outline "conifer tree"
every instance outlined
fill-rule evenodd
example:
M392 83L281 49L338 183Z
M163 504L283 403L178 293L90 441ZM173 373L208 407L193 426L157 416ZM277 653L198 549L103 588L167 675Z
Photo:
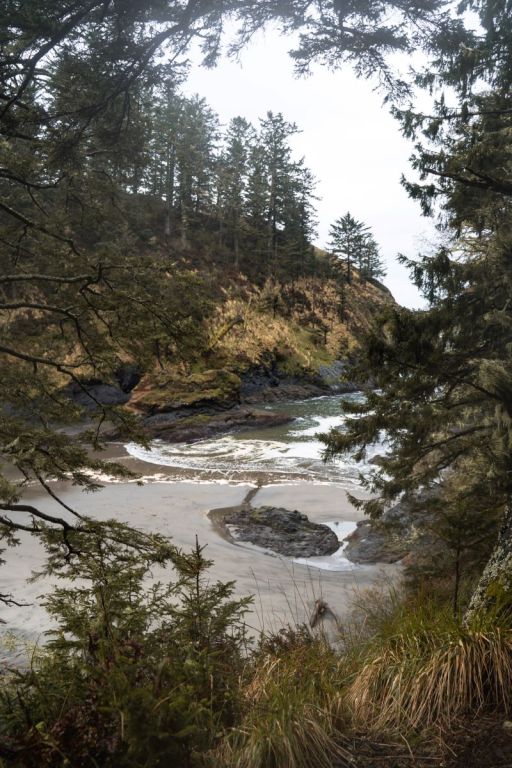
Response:
M331 225L329 233L329 248L331 252L337 255L340 259L344 260L346 279L349 284L352 280L352 268L354 264L362 265L365 258L369 229L363 222L356 220L348 211L345 215L340 217Z
M219 160L218 180L219 190L218 194L221 220L226 223L232 243L234 258L234 265L237 270L240 266L240 250L243 221L242 217L246 203L249 169L249 159L254 139L254 127L242 117L235 117L230 123L224 137L224 149Z

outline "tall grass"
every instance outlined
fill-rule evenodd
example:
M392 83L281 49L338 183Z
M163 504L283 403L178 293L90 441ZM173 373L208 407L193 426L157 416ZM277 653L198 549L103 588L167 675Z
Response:
M312 637L305 629L292 631L269 639L249 665L250 672L243 685L243 706L240 718L217 750L213 764L233 768L331 768L360 764L362 746L386 742L390 748L389 766L409 741L430 755L429 760L441 759L446 743L464 722L472 722L476 716L494 714L506 718L512 711L512 631L491 619L466 630L453 615L450 602L434 599L422 593L406 597L392 589L387 595L381 591L361 593L352 621L344 621L342 640L343 651L335 650L322 638Z
M215 756L214 764L233 768L330 768L334 765L347 766L354 764L345 744L342 687L339 680L343 673L339 658L324 640L308 638L306 633L299 632L282 649L260 654L244 690L244 714L238 727L234 728Z
M420 594L413 599L403 600L392 594L386 605L381 599L380 606L370 605L366 627L367 641L355 647L352 634L347 653L352 656L352 678L345 692L345 703L354 724L382 732L425 732L432 728L447 731L463 718L475 716L483 712L499 712L505 716L512 710L512 632L491 622L466 629L453 617L449 604L440 604Z

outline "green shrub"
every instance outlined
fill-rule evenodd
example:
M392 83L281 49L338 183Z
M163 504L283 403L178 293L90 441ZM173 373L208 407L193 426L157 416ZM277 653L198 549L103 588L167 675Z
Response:
M75 583L55 590L44 602L57 623L47 645L34 654L30 670L12 672L0 696L0 755L13 765L28 768L77 767L156 768L160 766L179 768L196 764L198 754L212 748L225 727L233 724L238 705L238 682L245 645L245 629L242 618L249 600L232 600L233 584L207 583L206 574L209 564L198 545L189 556L169 549L167 553L144 554L97 537L82 557L65 569L65 575ZM151 567L170 560L178 574L173 584L147 583Z

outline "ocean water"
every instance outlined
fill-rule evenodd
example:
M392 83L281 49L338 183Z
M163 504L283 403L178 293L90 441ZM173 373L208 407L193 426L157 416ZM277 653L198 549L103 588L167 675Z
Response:
M189 444L185 443L170 444L162 441L154 441L149 449L133 444L125 446L131 455L146 462L175 469L179 475L180 470L187 473L187 479L202 480L215 478L229 482L248 481L253 477L264 475L265 484L282 482L307 481L340 485L349 490L359 487L359 474L368 470L368 460L385 450L383 443L379 443L369 449L364 461L357 464L349 454L327 463L323 459L324 446L317 435L327 433L332 429L342 429L346 419L342 409L343 402L361 398L360 392L353 394L328 396L301 401L275 404L266 406L266 410L293 416L293 422L271 428L250 430L216 438L211 438Z

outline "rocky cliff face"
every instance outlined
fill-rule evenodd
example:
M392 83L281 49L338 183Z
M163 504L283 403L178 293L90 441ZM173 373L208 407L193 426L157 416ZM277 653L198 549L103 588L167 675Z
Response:
M352 284L345 286L345 312L341 320L339 288L332 279L304 278L291 285L273 286L280 299L269 308L265 289L245 283L233 283L226 298L218 304L217 309L208 319L208 346L189 360L176 362L170 357L143 374L136 361L124 363L113 381L84 381L91 395L74 385L67 394L90 411L100 403L125 407L139 416L143 430L149 436L178 442L201 439L215 434L256 426L273 426L279 417L257 409L260 404L322 395L330 391L353 391L362 384L350 380L350 358L356 356L362 340L376 316L393 300L386 288L360 280L355 271Z

